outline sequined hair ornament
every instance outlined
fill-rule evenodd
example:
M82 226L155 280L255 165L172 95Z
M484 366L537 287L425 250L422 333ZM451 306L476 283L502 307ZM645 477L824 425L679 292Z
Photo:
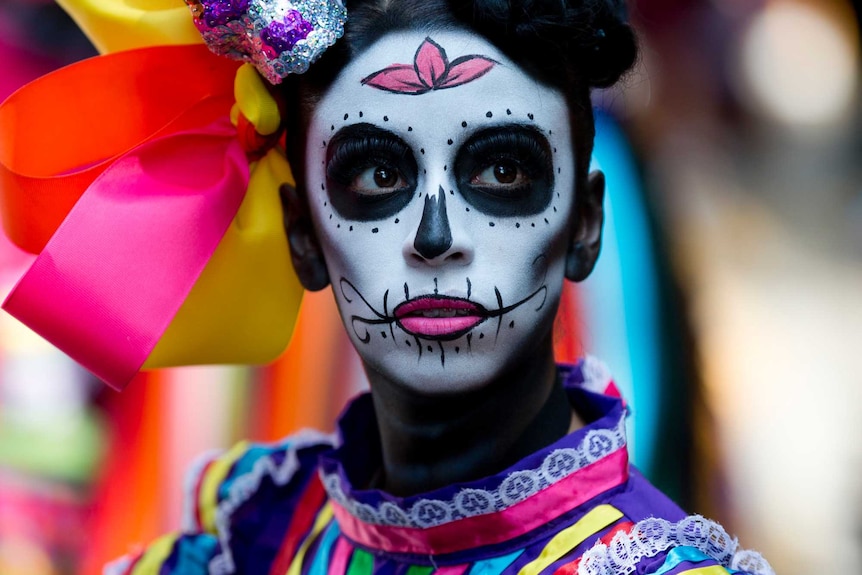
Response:
M195 24L209 48L217 54L252 63L263 76L273 84L278 84L290 73L302 73L343 35L347 12L340 0L185 0L193 15Z

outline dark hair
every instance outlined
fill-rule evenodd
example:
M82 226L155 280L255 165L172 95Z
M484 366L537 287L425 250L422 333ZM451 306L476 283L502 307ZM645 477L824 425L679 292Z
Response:
M304 163L304 137L311 111L346 64L391 31L417 29L432 33L436 30L459 28L475 31L487 39L538 81L558 89L565 95L570 110L576 156L578 181L583 182L588 170L594 135L594 121L589 96L591 89L607 87L615 83L634 63L637 53L636 37L626 20L625 0L345 0L348 16L344 35L305 75L288 77L284 84L289 110L300 109L300 114L288 116L288 134L295 135L288 142L288 156L296 173L298 186L302 186Z

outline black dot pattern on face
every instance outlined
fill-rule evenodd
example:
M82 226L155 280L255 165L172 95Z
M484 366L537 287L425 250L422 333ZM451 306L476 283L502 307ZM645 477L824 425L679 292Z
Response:
M483 339L484 338L484 334L482 333L479 334L479 339Z
M489 227L494 227L495 225L495 223L493 222L489 222Z
M334 131L335 130L335 126L333 125L331 125L331 131Z
M427 351L432 352L433 350L432 346L428 345L427 347Z
M351 226L353 225L349 226L349 231L353 231L353 226Z
M424 148L420 148L420 153L424 155L425 153L425 152Z
M337 228L340 229L341 225L339 224L337 224Z
M507 115L511 115L512 114L511 110L507 108L506 113Z
M493 116L492 112L491 111L489 111L485 113L487 118L492 118Z
M450 190L450 195L454 195L454 190Z
M323 205L326 206L328 205L328 201L325 200Z
M548 133L550 134L548 135L553 135L553 131L549 129Z
M413 130L412 126L408 126L408 131L413 131Z
M553 210L556 214L557 210L556 206L553 206Z
M470 210L470 208L468 207L466 207L466 211L469 212Z
M405 344L409 347L413 346L412 345L410 341L409 340L405 340Z
M543 218L545 223L548 224L549 224L549 222L547 218Z
M358 114L360 118L362 118L364 114L363 114L362 110L361 112L360 110Z
M460 348L461 347L457 346L453 349L455 349L456 354L460 352Z
M461 124L461 126L465 128L467 127L467 123L466 121L462 121Z
M521 223L520 225L520 223L516 223L515 226L516 228L520 228Z
M383 116L383 120L384 122L388 122L389 120L388 116Z
M529 119L532 120L534 119L534 117L533 113L529 113L527 114Z
M399 217L398 219L397 217L394 221L395 224L398 224L400 221Z
M332 215L331 213L329 216L330 221L331 220L333 216Z
M558 174L562 173L561 172L561 168L559 166L558 168Z
M385 339L387 338L387 334L385 332L381 331L380 333L382 338Z
M375 234L379 232L379 228L375 228L377 227L373 228L372 228L371 232Z
M533 223L535 222L531 223L531 227L535 227L535 223Z
M557 153L557 149L555 146L553 149L554 154L555 153Z
M448 145L452 145L453 144L453 140L452 139L448 139L447 142Z
M444 165L443 170L446 171L447 169L447 165Z
M510 321L509 326L509 328L514 328L514 321ZM385 338L385 335L384 336Z
M324 140L322 143L322 147L325 148L326 148L327 142Z
M345 121L349 118L349 114L345 113L343 117L343 118Z

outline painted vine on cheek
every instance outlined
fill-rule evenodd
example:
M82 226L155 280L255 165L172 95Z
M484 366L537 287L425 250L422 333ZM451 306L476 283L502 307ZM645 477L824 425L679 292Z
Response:
M551 147L543 134L530 126L518 124L509 124L478 131L458 150L455 166L455 175L461 194L469 204L485 214L500 217L520 217L538 214L545 210L551 202L554 188L554 173Z
M393 133L368 123L347 125L336 133L328 144L326 156L326 186L333 209L344 219L354 221L378 221L394 215L408 204L416 190L418 174L418 167L410 149L400 138Z

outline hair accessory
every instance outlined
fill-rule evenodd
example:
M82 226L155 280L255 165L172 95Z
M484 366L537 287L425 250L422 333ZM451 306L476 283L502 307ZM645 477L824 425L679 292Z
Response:
M193 15L195 24L210 49L217 54L252 63L263 76L273 84L279 84L289 73L304 73L308 67L342 36L347 15L345 8L340 0L185 0Z

